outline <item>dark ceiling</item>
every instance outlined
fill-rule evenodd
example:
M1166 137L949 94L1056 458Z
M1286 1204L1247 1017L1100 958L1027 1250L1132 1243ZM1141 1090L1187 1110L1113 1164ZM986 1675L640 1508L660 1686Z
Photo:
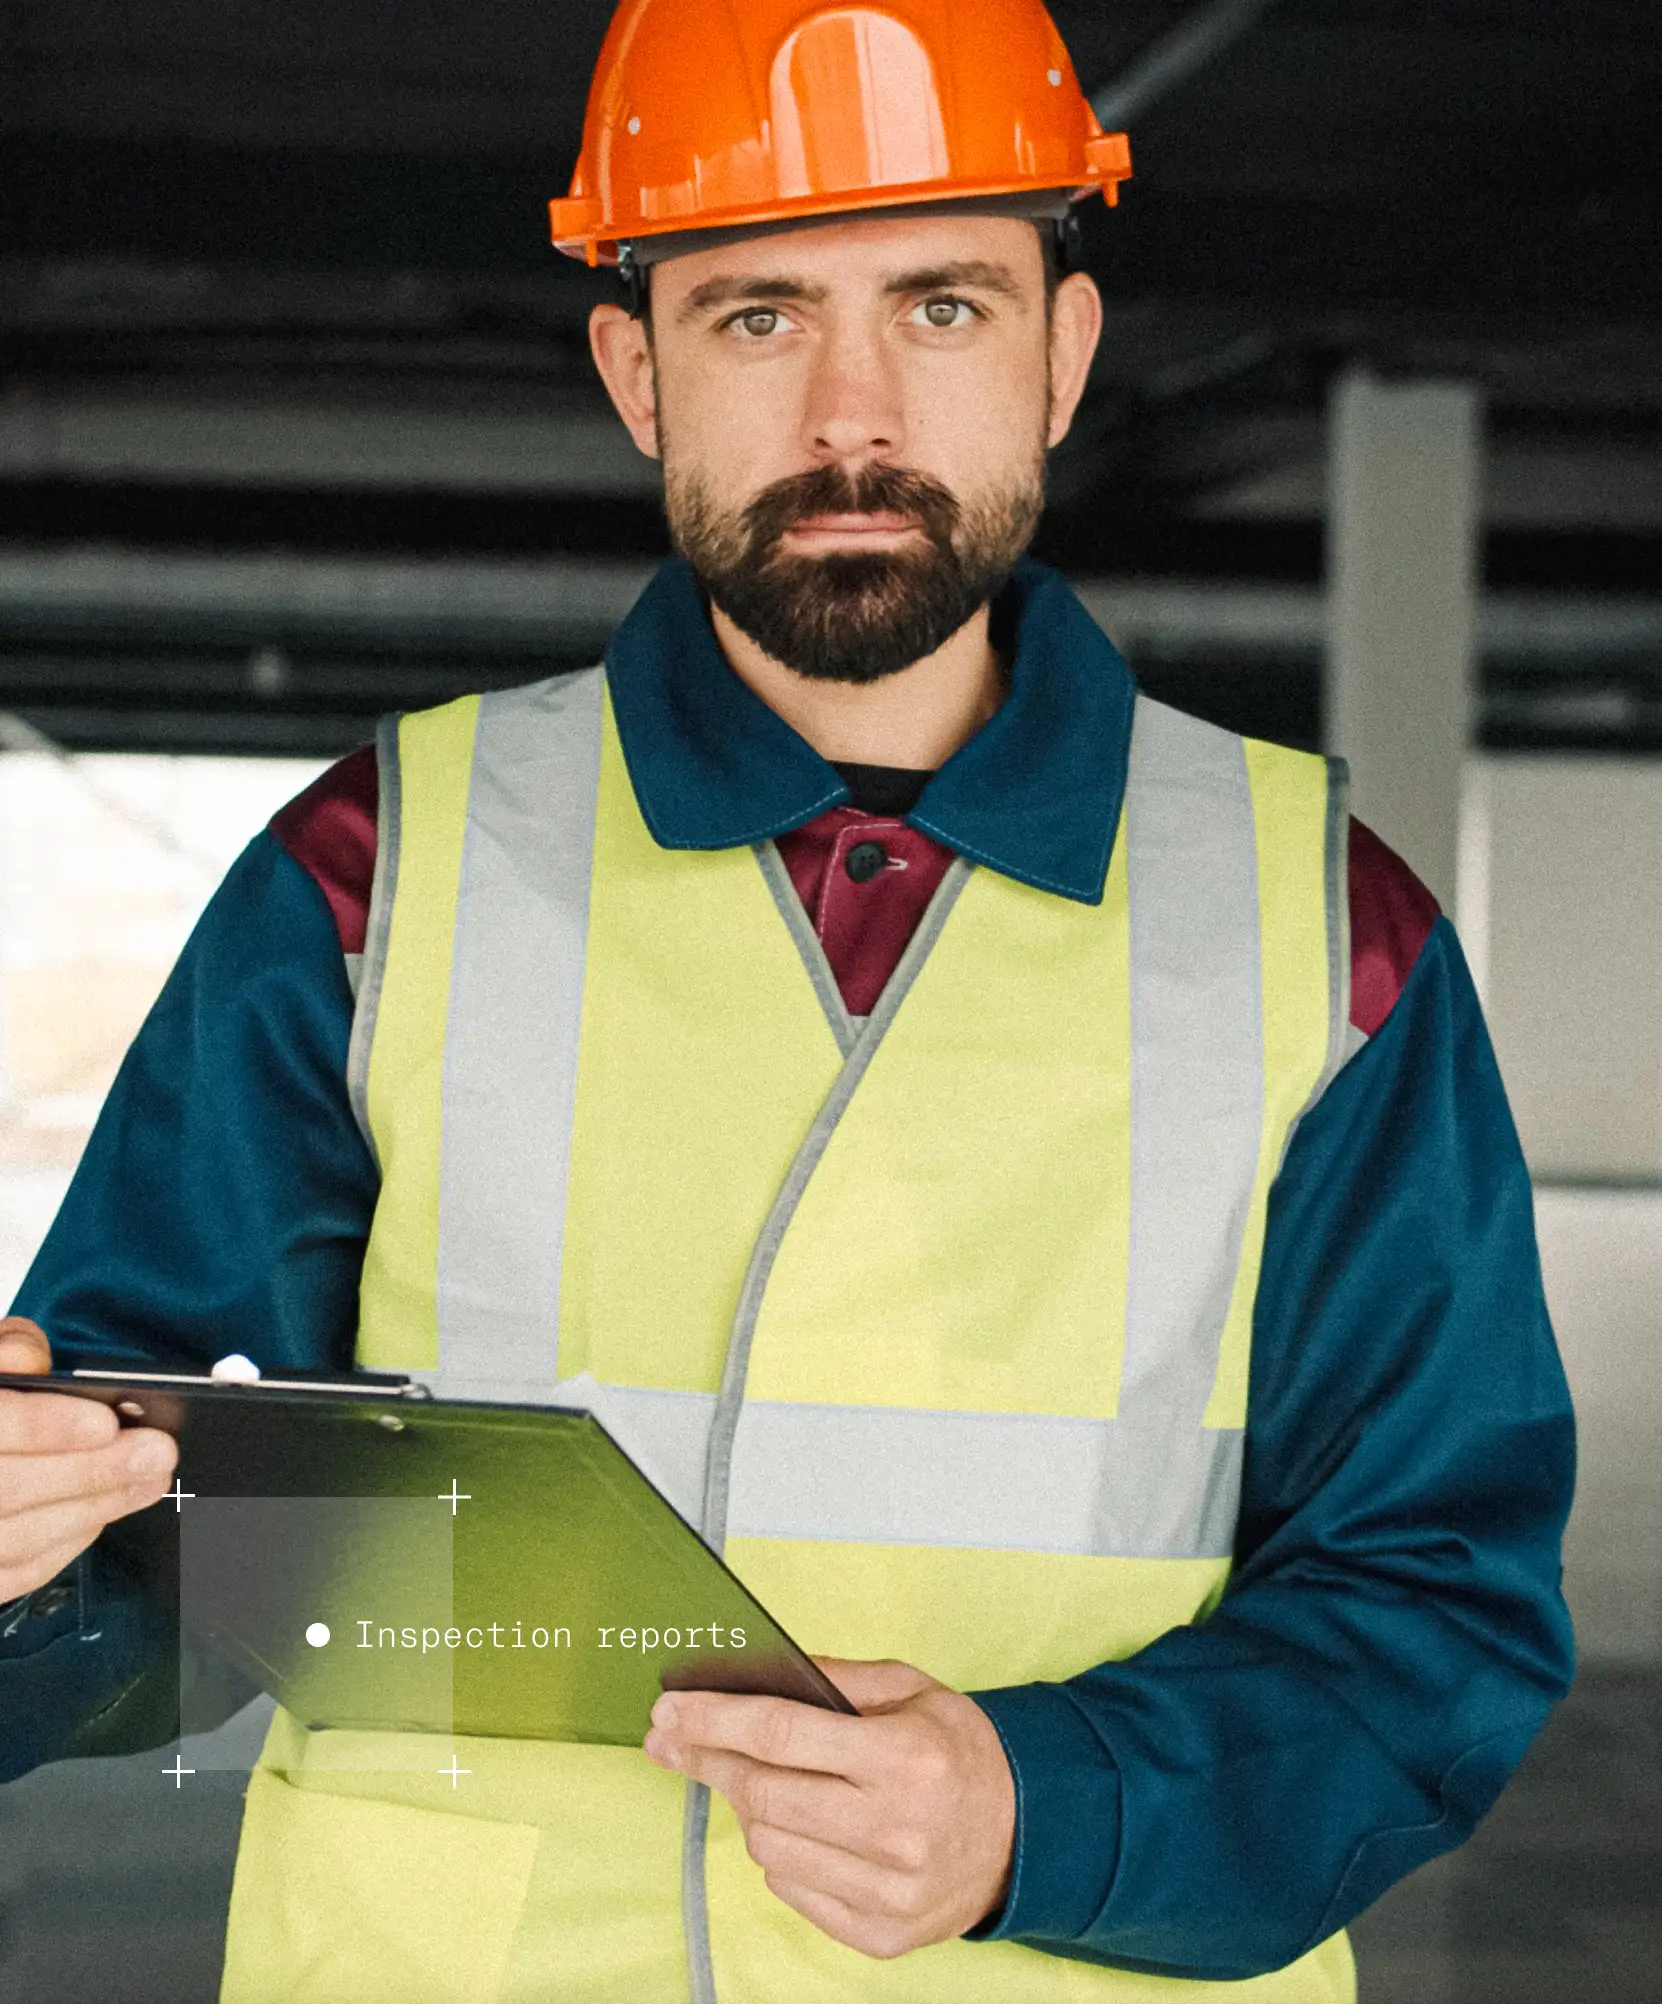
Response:
M286 552L328 557L553 556L642 561L663 547L651 470L620 443L588 370L582 319L609 284L550 251L543 205L567 183L607 4L442 0L0 0L0 549ZM1057 456L1044 551L1079 574L1317 586L1322 562L1323 405L1345 364L1475 378L1488 397L1485 575L1492 590L1662 594L1662 14L1642 0L1283 0L1131 121L1136 176L1116 214L1088 205L1086 250L1111 302L1108 337L1075 438ZM273 614L108 613L103 624L7 587L0 568L0 699L91 743L160 729L161 687L197 716L202 741L331 744L403 685L373 634L277 632ZM1204 8L1195 0L1054 7L1087 89L1112 85ZM268 686L263 739L204 691L264 645L298 663L274 714ZM1662 703L1662 648L1624 658L1631 684ZM1312 731L1308 694L1284 734Z

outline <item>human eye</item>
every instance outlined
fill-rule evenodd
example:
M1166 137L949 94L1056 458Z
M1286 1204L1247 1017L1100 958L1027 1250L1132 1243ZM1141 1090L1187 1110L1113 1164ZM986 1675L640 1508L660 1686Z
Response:
M950 330L968 325L977 316L977 310L968 300L950 295L937 295L916 303L910 316L914 324L937 330Z
M755 340L764 339L780 331L786 324L784 315L777 307L755 305L740 310L722 322L723 329L733 331L740 339Z

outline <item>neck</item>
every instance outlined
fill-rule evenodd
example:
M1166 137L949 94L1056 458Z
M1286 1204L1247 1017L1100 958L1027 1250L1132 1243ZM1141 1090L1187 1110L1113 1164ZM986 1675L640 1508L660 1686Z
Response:
M712 623L723 652L739 678L827 760L923 770L938 767L993 715L1003 697L1003 666L990 641L986 605L935 652L878 681L866 684L831 682L803 676L769 656L735 626L719 607L711 606Z

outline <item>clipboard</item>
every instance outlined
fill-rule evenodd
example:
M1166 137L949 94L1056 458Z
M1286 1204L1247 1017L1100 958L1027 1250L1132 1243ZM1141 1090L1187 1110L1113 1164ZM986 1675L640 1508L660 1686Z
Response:
M342 1379L303 1374L236 1385L186 1373L84 1370L43 1376L0 1375L0 1389L69 1394L110 1405L124 1424L159 1427L179 1441L178 1494L107 1526L100 1539L147 1596L311 1727L639 1745L662 1689L704 1689L781 1696L850 1715L855 1708L678 1513L594 1415L578 1407L442 1401L408 1380L365 1373Z

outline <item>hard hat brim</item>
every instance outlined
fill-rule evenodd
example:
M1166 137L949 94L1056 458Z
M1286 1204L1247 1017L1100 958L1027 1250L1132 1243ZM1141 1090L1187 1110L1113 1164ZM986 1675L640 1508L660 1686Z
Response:
M1048 214L1063 215L1072 204L1100 192L1111 207L1117 203L1117 179L1109 178L1065 188L1012 181L967 190L961 183L912 185L882 192L862 190L852 202L847 195L815 195L781 203L760 215L753 209L711 213L692 229L679 217L636 225L623 237L602 236L603 220L594 213L587 229L565 233L561 223L577 221L581 197L550 202L554 246L563 253L592 265L617 265L622 241L630 243L637 263L646 264L688 251L750 236L781 233L820 221L897 211L925 216L946 209L1027 216L1040 221ZM679 240L675 250L654 248L666 240ZM1015 206L1030 199L1042 204L1031 209ZM1053 209L1041 205L1053 200Z
M636 266L646 267L678 256L746 240L793 233L805 228L878 216L897 220L912 217L925 218L942 214L986 215L1035 222L1063 219L1081 192L1071 188L1025 189L1012 194L984 194L905 203L862 202L856 207L740 224L640 234L627 240Z

